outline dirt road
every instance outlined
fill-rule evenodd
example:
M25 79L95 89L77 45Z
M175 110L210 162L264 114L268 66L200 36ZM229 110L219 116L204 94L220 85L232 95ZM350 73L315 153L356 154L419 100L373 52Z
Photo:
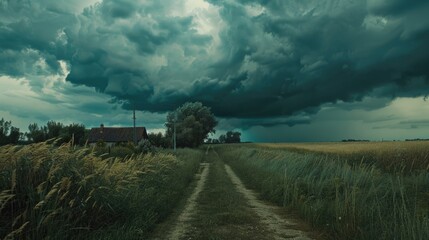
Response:
M197 204L196 200L203 188L208 175L210 164L208 163L202 163L201 165L203 168L202 172L195 188L192 194L188 199L184 209L177 219L173 228L171 232L167 237L169 239L182 239L188 229L191 227L189 223L192 216L196 214L196 210Z
M157 234L151 239L176 239L180 240L185 239L189 240L194 239L244 239L248 240L281 239L289 239L302 240L315 239L309 237L310 234L298 229L295 220L281 214L281 209L258 199L258 195L254 192L246 187L229 166L225 165L213 149L207 152L205 162L201 166L201 170L197 178L195 187L182 208L181 212L176 214L165 224L161 224L156 232Z
M285 218L277 214L279 211L278 207L273 206L266 203L258 199L257 194L251 190L245 187L241 181L229 166L225 164L225 169L228 175L236 187L237 191L244 195L249 204L256 213L260 218L262 223L265 224L272 234L272 239L285 239L308 240L312 238L307 237L305 233L299 230L293 229L296 224L294 220Z

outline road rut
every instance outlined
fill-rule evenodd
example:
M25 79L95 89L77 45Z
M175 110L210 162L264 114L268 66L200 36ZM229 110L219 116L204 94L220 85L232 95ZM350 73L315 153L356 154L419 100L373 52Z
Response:
M293 226L297 224L291 219L287 219L275 213L279 211L277 207L268 205L258 199L256 193L249 189L247 189L238 177L228 165L225 165L225 169L228 175L238 191L247 199L248 203L260 218L262 223L266 224L269 229L273 234L273 239L284 239L305 240L309 240L312 238L307 237L305 233L299 230L293 229Z
M209 172L210 163L200 163L203 169L201 173L200 177L194 190L191 196L188 198L184 209L177 219L175 225L167 238L168 239L181 239L185 234L190 226L189 222L194 214L196 214L197 203L196 201L199 195L203 189Z
M311 236L316 236L301 230L308 227L302 227L302 222L295 222L295 220L281 214L282 208L264 202L258 199L258 194L246 187L230 167L224 163L216 151L207 149L205 160L207 163L201 164L199 177L197 174L196 186L183 206L183 210L177 213L176 217L160 225L157 237L151 239L188 240L219 239L236 239L257 240L280 239L311 240Z

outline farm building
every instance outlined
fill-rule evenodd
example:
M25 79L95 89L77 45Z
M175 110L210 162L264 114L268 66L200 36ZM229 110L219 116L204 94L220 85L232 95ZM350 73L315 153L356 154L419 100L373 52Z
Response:
M108 147L113 146L119 143L133 142L134 136L134 127L105 127L102 123L99 128L92 128L89 133L88 139L88 143L92 146L96 145L99 142L104 142ZM148 138L147 132L145 127L135 127L136 137L136 142L139 143L143 140Z

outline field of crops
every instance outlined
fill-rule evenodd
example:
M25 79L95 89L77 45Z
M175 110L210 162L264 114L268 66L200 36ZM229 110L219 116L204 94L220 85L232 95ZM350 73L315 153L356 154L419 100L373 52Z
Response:
M333 142L311 143L264 143L256 144L259 146L272 148L287 149L302 149L311 151L315 152L334 153L351 153L374 152L380 152L393 151L397 150L409 153L415 152L419 152L424 151L429 152L429 141L385 141L383 142Z
M199 167L204 152L200 150L181 149L174 155L167 152L116 157L101 155L92 149L85 148L75 149L66 144L60 147L45 143L23 146L5 146L0 148L0 239L145 239L156 224L170 214L177 204ZM301 144L243 144L213 145L214 150L222 160L229 164L246 184L261 194L263 198L284 207L300 216L314 227L325 234L327 239L429 239L429 142L381 142L377 143L323 143Z
M0 239L127 239L144 238L155 224L167 216L176 205L198 168L202 155L200 151L187 149L181 150L175 155L164 153L131 156L124 158L100 158L89 149L74 150L67 145L57 147L47 143L40 143L24 146L5 146L0 148Z
M303 218L321 231L325 231L329 239L429 239L429 170L428 166L429 142L381 142L379 143L343 143L299 144L256 144L226 145L215 147L218 153L250 187L261 193L264 198L297 212Z
M395 141L393 142L367 142L323 143L285 143L275 144L269 143L257 144L258 147L263 147L269 149L280 149L298 152L304 152L319 153L323 155L328 155L332 157L339 157L350 162L352 161L360 163L373 164L385 170L392 171L408 171L429 170L429 141Z

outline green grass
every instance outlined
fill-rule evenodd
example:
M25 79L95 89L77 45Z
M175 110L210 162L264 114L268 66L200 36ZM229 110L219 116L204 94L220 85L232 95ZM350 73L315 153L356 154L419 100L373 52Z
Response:
M350 164L347 159L329 154L285 150L262 147L241 145L242 146L218 146L216 150L244 181L250 187L260 192L264 198L283 206L298 211L301 216L316 227L328 231L333 239L429 239L429 207L427 199L429 198L429 174L426 169L401 172L401 165L393 171L386 171L375 164L368 164L364 162Z
M154 225L168 215L182 197L183 191L192 179L199 166L202 156L202 151L185 149L178 152L177 156L169 153L162 153L143 155L135 155L125 158L112 158L102 159L87 149L74 150L65 145L58 147L45 143L24 146L6 146L0 148L0 239L141 239L148 235Z

